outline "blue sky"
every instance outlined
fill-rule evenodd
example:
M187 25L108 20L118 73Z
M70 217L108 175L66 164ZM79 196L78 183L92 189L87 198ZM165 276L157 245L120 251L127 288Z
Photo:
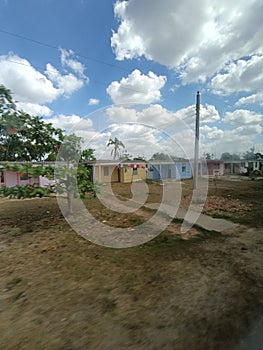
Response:
M11 89L21 108L32 114L37 114L57 126L68 131L73 130L85 138L86 145L96 148L104 158L108 155L105 146L108 138L117 137L124 141L129 154L150 156L154 152L166 151L174 155L182 149L191 157L193 148L194 110L197 89L201 92L201 110L200 139L202 146L200 152L212 152L219 158L222 152L243 152L254 146L257 151L263 151L262 139L263 99L263 27L262 22L263 4L258 1L210 0L200 0L197 8L194 0L130 0L126 1L94 0L57 1L53 0L0 0L0 83ZM171 137L160 137L163 131ZM88 143L94 135L93 143Z

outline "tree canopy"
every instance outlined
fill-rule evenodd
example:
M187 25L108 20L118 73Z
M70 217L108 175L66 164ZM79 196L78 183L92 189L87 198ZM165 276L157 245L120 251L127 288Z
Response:
M240 156L239 155L234 153L235 154L232 154L228 152L225 152L221 154L221 156L220 160L225 161L231 161L240 160Z
M54 128L51 123L47 123L37 116L32 116L23 111L17 110L16 105L12 98L10 90L6 89L4 86L0 86L0 161L32 161L55 160L57 152L64 137L61 128Z

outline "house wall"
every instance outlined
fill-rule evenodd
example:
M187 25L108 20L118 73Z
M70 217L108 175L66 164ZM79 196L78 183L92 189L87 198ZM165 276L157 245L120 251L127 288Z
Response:
M146 175L147 177L147 179L154 180L159 180L160 178L159 168L158 164L157 166L150 166L152 165L148 166Z
M181 179L185 179L190 178L192 177L192 173L191 164L188 162L179 162L181 163L176 163L176 165L177 173L176 178Z
M177 162L168 164L166 163L162 164L162 163L150 165L148 168L147 175L148 180L149 179L156 180L177 179L182 179L191 178L192 176L192 172L191 165L190 163L186 161L187 162Z
M107 165L98 164L94 165L93 174L93 181L97 181L101 183L119 182L119 176L118 174L119 170L115 165Z
M216 161L212 162L207 162L208 175L213 175L211 176L218 175L223 175L224 173L224 163L219 161Z
M249 172L256 170L262 170L262 161L258 160L240 160L242 161L225 162L224 165L224 173L227 174L241 174L245 171L243 170L248 168Z
M134 168L129 166L125 166L121 168L120 169L120 181L123 183L130 183L137 180L146 180L146 171L144 166L144 168L140 167L134 169Z
M39 179L37 178L31 178L24 180L22 178L22 174L12 171L4 171L4 185L7 187L14 187L18 185L19 186L24 186L28 184L32 185L36 183L38 184L39 183Z

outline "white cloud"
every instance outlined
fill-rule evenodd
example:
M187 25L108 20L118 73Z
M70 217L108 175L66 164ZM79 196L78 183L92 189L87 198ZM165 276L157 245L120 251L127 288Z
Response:
M83 148L94 148L94 143L90 142L94 136L98 134L93 128L93 123L91 119L85 117L81 117L75 114L69 115L60 114L51 117L44 120L49 123L52 123L54 127L64 129L65 134L69 134L73 133L78 136L82 137L83 143Z
M139 106L130 107L122 106L113 106L106 109L106 114L111 122L118 123L116 122L123 123L129 123L127 122L135 123L139 123L147 125L158 128L159 127L165 128L166 127L170 127L172 123L175 125L180 122L179 118L175 116L175 114L169 111L160 105L158 104L151 104L153 105Z
M263 127L259 125L247 125L245 126L241 126L235 129L235 133L238 135L244 135L255 136L257 134L262 134L263 130Z
M209 152L215 154L220 159L221 154L225 152L235 153L241 155L255 145L255 138L257 135L253 125L251 129L249 125L248 127L241 127L236 129L230 130L224 130L223 136L219 139L210 140L206 140L204 150L205 148L205 152Z
M11 53L7 55L0 56L0 80L3 85L9 89L14 93L14 98L19 101L24 102L29 102L33 103L40 104L51 102L57 99L61 95L62 91L54 86L50 80L48 80L46 76L39 72L31 65L29 61L14 54Z
M241 59L236 62L232 62L225 67L224 72L216 75L211 81L211 86L216 93L223 94L229 94L234 93L240 91L248 92L253 91L263 90L263 55L255 55L247 59Z
M73 50L68 50L60 48L61 56L61 60L62 66L66 66L72 69L74 73L76 73L80 77L84 79L88 80L88 79L84 73L85 69L85 66L75 58L75 54Z
M105 132L105 136L103 136L94 147L99 149L98 154L103 153L102 158L111 158L105 145L107 140L111 137L117 137L124 142L129 154L136 156L141 155L149 157L156 152L162 152L183 157L193 157L194 152L195 134L194 130L195 114L195 106L181 109L176 112L172 112L157 104L153 104L145 107L141 106L114 106L107 108L105 113L109 120L114 126L109 133ZM257 139L262 131L262 127L259 125L260 115L256 115L250 111L239 111L226 114L225 118L230 118L226 125L222 123L222 129L214 123L218 121L220 117L218 112L214 106L209 105L201 107L200 144L200 154L207 152L215 153L219 158L222 152L244 152L254 144L258 144ZM238 123L237 122L241 115L248 124ZM228 129L229 123L233 127L232 131ZM104 143L100 142L104 138Z
M30 114L31 115L43 116L47 117L51 115L52 114L52 110L48 107L43 105L27 102L19 102L16 104L18 110L22 110Z
M233 125L231 126L236 126L262 123L263 119L263 115L249 110L239 109L232 112L226 112L225 117L224 115L223 122L226 124Z
M240 98L237 102L236 105L239 106L245 104L256 104L263 105L263 93L257 93L249 96Z
M84 84L83 80L70 73L66 75L62 75L58 70L49 63L46 65L46 69L45 73L52 82L57 85L60 90L61 91L67 96L71 95L74 92L80 89Z
M218 140L223 138L224 132L224 131L215 126L213 127L209 127L208 125L204 125L200 127L200 136L202 141L211 140Z
M210 105L201 105L200 108L200 123L212 123L220 120L220 117L218 112L215 107L216 106ZM195 123L196 115L196 105L192 105L185 108L183 108L179 110L175 113L175 116L182 120L189 125L191 125Z
M90 98L88 104L88 105L93 106L94 105L98 105L100 102L100 100L95 98Z
M82 130L84 131L88 129L92 128L93 123L91 119L87 118L83 118L75 114L69 115L60 114L47 119L48 122L53 124L55 128L60 128L66 131L67 133L72 131L73 129L76 130Z
M114 103L120 104L121 103L150 103L158 101L161 99L160 89L165 85L166 81L166 76L158 76L152 72L150 72L146 75L142 74L137 68L126 78L123 77L120 82L114 81L108 86L107 91Z
M115 5L115 15L119 22L119 28L112 34L111 43L112 47L118 60L134 58L144 56L149 60L153 60L172 68L176 68L180 72L183 83L198 81L203 81L222 69L227 62L262 53L262 42L263 32L262 19L263 3L256 0L238 0L209 0L198 0L198 8L195 0L183 0L179 1L169 0L160 1L156 0L130 0L121 2L117 1Z
M171 151L167 138L167 135L163 134L160 130L156 129L140 124L114 124L116 123L110 125L108 129L102 134L101 134L99 138L95 138L93 145L96 150L96 156L100 159L111 159L112 157L110 154L111 148L106 146L108 139L116 137L124 143L126 149L130 155L134 157L139 156L143 156L147 158L151 157L153 153L160 152L167 152Z
M127 122L140 123L165 130L172 129L180 130L188 127L193 129L195 122L195 117L196 113L194 105L181 109L175 112L169 111L159 104L152 104L142 108L119 106L113 106L106 109L106 114L111 122L129 123ZM219 114L215 107L211 105L202 106L200 109L200 124L211 123L221 120Z
M52 102L62 95L68 96L82 87L87 80L87 79L77 77L71 73L63 75L54 67L49 62L46 66L45 75L36 70L30 63L29 61L14 54L10 52L10 54L0 56L0 82L6 87L11 90L14 95L14 99L20 102L20 107L29 113L47 116L51 114L51 110L47 106L43 106L43 104Z

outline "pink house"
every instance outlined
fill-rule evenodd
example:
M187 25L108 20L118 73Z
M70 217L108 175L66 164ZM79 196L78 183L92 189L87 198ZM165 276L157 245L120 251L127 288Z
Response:
M214 175L212 176L219 175L224 175L224 162L220 160L207 160L206 163L207 163L207 167L208 175Z
M32 178L28 177L28 174L16 172L14 171L3 171L3 176L4 186L9 187L21 186L37 184L41 187L45 187L52 184L54 181L46 178L42 176L40 176L37 178Z

